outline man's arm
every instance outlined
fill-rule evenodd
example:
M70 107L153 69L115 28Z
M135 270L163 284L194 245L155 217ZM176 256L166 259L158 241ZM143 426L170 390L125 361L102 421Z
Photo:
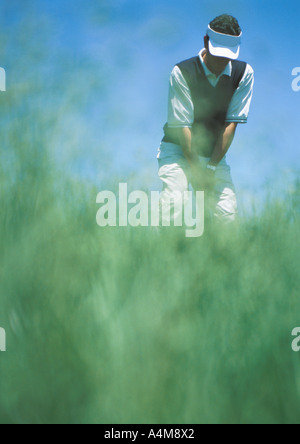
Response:
M215 148L211 157L210 164L216 166L220 163L227 153L234 139L238 123L228 123Z
M184 154L191 166L195 160L195 157L192 152L192 133L191 128L185 127L187 128L182 128L178 129L179 133L180 144L182 148Z
M247 65L245 73L238 88L235 92L228 109L227 116L227 125L222 136L220 138L211 158L210 164L215 166L219 164L228 151L233 141L236 131L237 125L247 123L248 116L253 94L254 82L254 72L251 66Z
M197 191L203 190L203 170L200 163L198 155L192 151L192 132L191 128L180 128L180 144L183 151L185 157L189 163L191 169L192 181L193 188Z
M192 181L193 188L197 191L203 191L212 189L214 185L214 175L210 169L203 171L197 154L192 151L192 132L190 128L180 128L180 142L183 152L191 167ZM229 123L226 127L216 146L209 163L211 165L217 166L225 156L229 149L233 141L238 123Z
M244 75L237 90L235 92L228 109L227 118L227 125L222 136L220 138L211 158L210 165L218 165L227 153L233 141L238 123L244 124L247 123L248 116L253 94L254 82L254 72L251 66L248 64Z
M204 190L200 183L201 173L201 168L199 159L192 149L192 126L194 122L194 107L190 91L187 83L178 66L175 66L170 77L168 117L168 125L170 130L174 131L185 156L191 168L193 189Z

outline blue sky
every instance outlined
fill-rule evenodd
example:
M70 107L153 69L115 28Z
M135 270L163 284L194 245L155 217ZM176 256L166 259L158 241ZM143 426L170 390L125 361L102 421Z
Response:
M203 38L208 22L218 15L225 12L236 15L244 32L241 58L252 65L256 75L255 92L248 124L240 127L228 157L240 198L249 204L252 198L260 199L266 186L273 190L286 188L299 170L299 115L300 93L292 91L292 68L300 66L299 43L299 30L300 4L299 0L250 0L183 1L117 0L102 1L90 0L27 0L25 9L23 0L4 0L0 7L2 27L9 29L12 23L17 27L30 19L37 24L42 20L49 23L48 27L40 29L40 39L48 42L49 64L60 65L55 56L59 51L69 54L73 72L80 71L85 65L100 82L101 88L88 77L80 80L80 88L86 91L87 97L84 107L69 109L69 115L64 115L66 132L78 134L76 149L77 161L72 163L76 173L104 187L103 178L107 176L107 164L109 164L109 176L121 181L130 178L133 184L160 190L160 184L157 175L156 152L162 137L162 129L167 117L168 77L175 64L198 53L203 46ZM13 68L17 51L16 36L8 36L10 50L3 54L0 65ZM65 138L63 147L72 156L72 144ZM54 68L63 71L64 64ZM58 139L63 136L56 133Z

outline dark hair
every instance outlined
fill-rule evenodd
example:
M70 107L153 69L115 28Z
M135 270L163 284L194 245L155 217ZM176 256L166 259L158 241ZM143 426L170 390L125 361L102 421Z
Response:
M210 24L211 29L212 29L217 32L221 33L235 36L239 36L240 35L242 31L236 18L227 14L222 14L224 15L219 16L213 20Z

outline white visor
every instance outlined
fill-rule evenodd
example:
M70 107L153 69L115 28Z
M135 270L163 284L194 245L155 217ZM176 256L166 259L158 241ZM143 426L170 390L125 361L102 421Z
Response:
M207 34L209 38L209 50L212 55L218 57L222 57L230 59L235 60L239 57L240 47L241 43L242 33L238 36L234 36L226 34L219 33L211 29L210 25L208 28Z

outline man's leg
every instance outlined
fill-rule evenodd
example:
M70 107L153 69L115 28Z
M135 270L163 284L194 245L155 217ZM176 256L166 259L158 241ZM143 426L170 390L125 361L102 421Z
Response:
M175 221L181 227L182 215L182 209L184 202L184 192L189 190L190 169L187 161L184 158L180 157L173 163L160 162L159 176L163 183L163 191L161 194L161 212L163 225L168 226L171 217L171 223ZM216 220L224 224L232 223L236 220L238 212L237 200L234 186L231 175L231 170L225 159L218 165L215 176L216 178L216 183L214 191L210 197L206 192L206 217L210 220L209 213ZM200 158L201 163L205 171L205 168L210 159Z
M183 226L183 216L184 194L189 188L189 181L188 177L189 173L189 167L187 161L181 157L174 163L160 162L159 176L163 183L163 189L160 200L162 225L165 226L173 225L178 226Z
M233 183L231 174L231 170L225 160L218 166L216 173L216 183L214 195L215 206L214 211L214 218L219 221L225 224L231 223L235 221L237 217L238 212L238 208L235 188Z

